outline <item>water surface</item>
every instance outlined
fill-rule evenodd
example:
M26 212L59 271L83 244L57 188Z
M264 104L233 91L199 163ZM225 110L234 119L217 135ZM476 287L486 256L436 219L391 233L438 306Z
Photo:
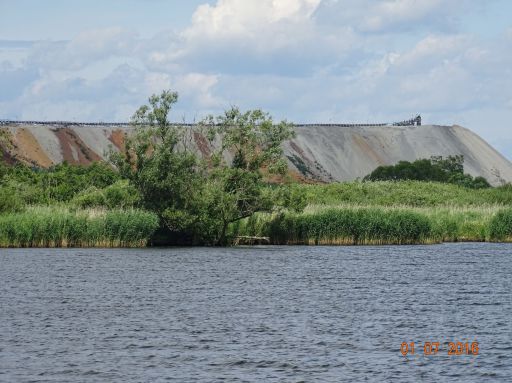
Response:
M512 282L512 245L490 244L447 244L434 246L374 247L269 247L217 249L82 250L0 250L0 381L67 382L130 382L153 381L198 382L310 382L369 381L512 381ZM448 341L479 341L479 356L447 356ZM435 356L423 356L423 345L426 341L442 341L441 351ZM416 342L416 354L403 357L399 347L403 341Z

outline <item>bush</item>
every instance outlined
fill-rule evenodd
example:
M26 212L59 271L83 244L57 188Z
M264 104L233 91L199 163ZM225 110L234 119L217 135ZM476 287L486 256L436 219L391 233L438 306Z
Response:
M111 209L133 208L140 200L140 196L136 189L125 180L121 180L103 189L99 189L93 186L75 196L71 202L76 206L82 208L103 207Z
M83 208L102 207L106 206L106 200L103 191L95 187L89 187L89 188L75 196L71 202L78 207Z
M0 187L0 214L4 213L15 212L22 210L24 206L24 204L18 193L15 192L15 190Z
M498 212L491 220L489 229L490 239L494 241L512 241L512 209L509 209Z
M489 188L490 185L485 178L481 177L474 178L468 174L464 174L464 157L460 155L446 157L436 156L429 159L420 159L413 162L405 161L399 161L396 165L386 166L380 166L371 173L363 178L366 181L395 181L406 180L431 181L456 184L464 187L477 189L482 188Z

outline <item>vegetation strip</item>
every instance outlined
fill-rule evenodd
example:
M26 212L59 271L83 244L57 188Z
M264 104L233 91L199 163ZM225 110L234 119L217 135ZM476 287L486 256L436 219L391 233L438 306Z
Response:
M141 247L149 244L166 245L294 244L329 245L427 244L448 241L512 241L512 185L491 188L485 179L464 174L463 156L435 157L378 168L361 182L308 185L294 183L283 157L282 143L293 136L293 125L285 121L275 123L270 115L260 110L241 111L234 106L220 116L207 118L194 126L202 132L198 154L197 131L169 123L168 114L179 96L173 92L165 91L153 97L133 115L134 134L127 138L121 151L110 153L109 163L96 162L88 166L71 166L64 163L46 170L19 163L8 166L0 163L0 247ZM0 149L9 146L8 137L0 136Z
M84 210L72 211L61 208L40 208L30 208L23 212L0 215L0 247L42 247L46 248L59 247L145 247L158 226L158 217L153 213L137 210L116 210L106 211Z

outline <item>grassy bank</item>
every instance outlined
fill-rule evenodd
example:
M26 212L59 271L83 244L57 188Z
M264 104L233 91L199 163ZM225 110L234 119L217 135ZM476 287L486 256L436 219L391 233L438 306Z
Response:
M482 190L473 190L454 185L410 181L406 182L390 182L346 183L326 185L300 185L306 195L308 205L304 212L299 214L288 212L269 214L258 214L232 225L230 234L234 237L239 236L269 237L272 244L392 244L453 242L464 241L512 241L512 210L507 209L512 199L512 190L509 186Z
M329 209L313 213L297 214L284 214L273 217L268 225L268 235L274 244L339 245L362 245L432 243L431 233L432 229L429 220L420 214L411 211L399 210L388 211L377 208L363 208L359 209Z
M512 201L512 188L507 186L493 189L473 190L454 185L408 181L404 182L357 182L323 185L294 185L296 189L305 195L307 207L300 214L289 209L273 213L259 213L230 225L227 237L269 237L271 244L340 245L409 244L423 244L464 241L497 241L512 242L512 210L508 208ZM157 214L131 208L111 208L105 207L85 208L73 201L47 207L28 206L17 211L0 214L0 247L142 247L148 244L159 226Z
M0 247L142 247L146 245L158 226L158 219L155 214L135 209L106 211L100 210L72 210L61 207L31 207L22 212L0 215Z
M404 181L397 182L389 181L380 181L378 182L356 182L336 183L325 185L302 185L298 187L305 193L308 204L314 205L339 205L346 204L366 206L397 206L420 207L468 207L503 206L512 205L512 186L508 185L494 188L482 189L471 189L451 184L434 182Z

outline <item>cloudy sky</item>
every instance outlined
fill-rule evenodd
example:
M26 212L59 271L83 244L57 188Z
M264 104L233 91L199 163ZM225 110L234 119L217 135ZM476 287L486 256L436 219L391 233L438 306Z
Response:
M406 119L420 112L427 124L461 124L478 133L509 158L512 154L512 1L506 0L137 0L0 0L0 119L20 119L88 121L125 121L153 93L166 89L177 90L181 96L172 119L192 121L234 105L244 108L262 108L275 116L295 122L385 122Z

